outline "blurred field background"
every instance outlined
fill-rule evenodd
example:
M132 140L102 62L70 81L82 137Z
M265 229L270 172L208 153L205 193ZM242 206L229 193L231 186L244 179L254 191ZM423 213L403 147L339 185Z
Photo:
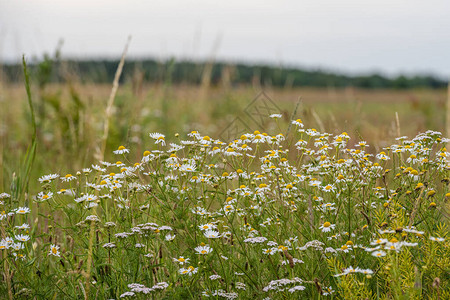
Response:
M261 130L273 135L280 131L285 133L291 119L301 118L305 124L318 130L336 134L345 131L356 141L363 140L368 142L373 153L392 142L399 135L414 136L419 132L430 130L444 131L447 94L446 84L432 78L407 78L401 77L390 79L374 76L353 78L318 72L303 73L294 70L265 67L239 67L211 63L179 64L169 61L153 66L154 74L140 62L126 62L114 104L108 135L105 160L113 159L112 151L120 145L130 148L137 158L151 145L150 132L159 132L165 134L168 141L175 141L177 132L183 139L192 129L213 137L221 137L236 117L241 121L237 126L243 131ZM30 66L32 95L37 127L37 145L35 161L31 173L30 191L37 187L37 178L45 174L74 172L97 161L99 156L106 107L118 61L73 63L60 61L57 54L54 58L46 57ZM31 142L32 130L31 118L20 65L3 67L3 73L0 85L0 184L4 190L8 190L15 172L19 170L23 158ZM274 103L270 111L261 111L268 119L262 123L256 123L243 112L246 108L261 92ZM278 124L268 118L269 113L281 113L283 117Z

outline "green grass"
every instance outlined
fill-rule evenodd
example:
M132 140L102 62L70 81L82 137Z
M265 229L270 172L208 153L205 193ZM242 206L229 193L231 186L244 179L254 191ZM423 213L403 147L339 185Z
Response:
M1 113L2 126L1 163L2 184L1 225L2 242L1 259L3 280L0 284L0 294L9 299L118 299L127 292L134 292L137 299L199 299L208 294L213 298L270 299L433 299L450 297L448 221L450 191L446 141L441 133L429 132L414 138L418 132L430 129L441 131L444 126L443 91L418 90L405 92L350 90L327 91L310 89L288 90L267 90L267 94L280 109L281 117L274 119L264 114L261 125L256 123L243 111L259 92L249 88L233 90L212 88L200 90L191 86L148 86L137 92L131 84L121 87L114 102L104 159L111 163L100 163L108 86L84 86L70 80L64 85L31 85L26 75L25 88L7 86L5 97L12 99ZM237 133L232 139L219 141L219 136L238 115L248 127L246 134ZM288 132L291 121L300 118L307 127L322 131L317 136L295 124ZM210 227L221 237L208 237L203 226ZM398 131L410 139L394 141ZM149 137L153 132L161 132L165 138ZM399 113L400 129L395 124L395 111ZM129 149L129 153L116 154L112 151ZM303 99L293 116L299 95ZM370 146L353 146L362 140ZM50 179L43 178L47 174L58 174ZM184 146L173 150L171 143ZM20 213L25 206L30 212Z

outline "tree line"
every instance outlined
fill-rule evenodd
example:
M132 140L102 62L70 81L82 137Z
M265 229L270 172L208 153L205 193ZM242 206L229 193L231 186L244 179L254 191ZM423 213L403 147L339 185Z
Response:
M153 83L192 84L197 85L203 83L206 76L209 85L227 85L231 87L240 85L257 84L264 86L283 87L353 87L374 89L443 88L447 86L447 82L433 75L401 75L394 77L390 77L379 74L363 75L346 75L323 70L303 69L292 67L280 67L269 65L253 65L241 63L212 62L198 62L194 61L169 59L162 61L151 59L127 59L123 71L122 82L136 80ZM47 55L41 60L30 63L31 74L36 77L37 83L44 84L51 82L61 82L73 75L77 76L80 81L94 83L112 83L118 63L118 59L61 60L58 56L52 57ZM1 68L1 77L4 82L23 82L21 64L3 64Z

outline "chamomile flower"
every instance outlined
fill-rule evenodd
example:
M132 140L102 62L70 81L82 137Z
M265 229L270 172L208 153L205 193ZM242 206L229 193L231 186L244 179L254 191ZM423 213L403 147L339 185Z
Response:
M56 193L61 195L72 194L73 192L73 191L69 189L61 189Z
M25 245L23 243L19 242L17 243L12 243L10 246L10 248L16 251L18 251L25 248Z
M76 179L76 177L71 174L67 174L63 177L60 177L61 181L64 182L69 182Z
M209 230L216 229L217 227L217 225L211 223L207 223L207 224L200 225L198 226L200 230L204 231Z
M114 154L124 154L129 153L129 149L128 149L122 145L120 146L119 146L117 150L113 151Z
M206 246L199 246L194 249L197 253L198 254L205 255L210 253L214 250L208 245L204 245Z
M384 160L385 161L390 159L390 157L385 154L387 153L383 152L380 152L380 153L376 155L376 158L380 160Z
M242 156L242 154L238 152L233 148L231 147L229 147L227 148L223 151L223 153L226 157L227 156Z
M195 172L196 168L196 166L194 162L189 162L191 163L187 163L180 166L179 169L180 172Z
M263 254L268 255L273 255L278 252L278 248L272 247L274 248L270 248L264 249L262 250Z
M327 185L322 187L322 189L321 187L322 191L327 192L332 192L336 191L336 187L332 184L327 184Z
M322 232L329 232L334 229L336 225L335 224L331 224L331 223L327 221L327 222L324 223L318 228L322 230Z
M277 119L282 118L282 114L272 114L268 117L275 119Z
M30 213L31 210L27 207L18 207L15 211L16 214L25 214Z
M204 236L207 238L211 239L220 238L220 233L218 231L212 230L207 230L204 232Z
M41 192L36 196L36 200L43 202L42 201L50 200L53 196L53 193L51 192L46 192L48 193L42 192Z
M0 250L5 250L9 248L10 247L10 243L8 243L8 241L4 239L3 238L0 242Z
M25 223L23 223L23 224L19 226L15 226L15 228L23 230L31 228L30 227L30 225Z
M187 268L181 268L179 269L179 273L182 275L187 275L192 276L192 275L197 273L198 272L198 268L192 267L194 266L190 266Z
M59 252L60 247L54 244L52 244L51 246L50 244L50 249L48 255L52 255L55 256L60 257L60 250Z
M167 234L165 237L165 240L168 241L173 241L175 239L176 235Z
M382 257L386 255L386 252L379 250L375 251L374 250L371 254L372 256L377 257Z
M49 183L55 179L59 177L59 174L48 174L50 175L45 175L41 177L38 179L41 184L44 183Z
M292 121L292 124L301 128L305 127L304 126L304 125L301 119L297 119L297 120Z
M434 241L441 242L445 241L445 238L439 237L435 237L431 236L430 235L429 240Z
M25 242L29 240L30 240L30 236L21 234L20 235L16 235L15 238L15 239L21 242Z
M183 257L183 256L178 257L180 258L173 258L173 261L179 264L179 265L183 265L188 264L190 259L188 258Z
M165 144L165 135L158 133L154 132L156 133L150 133L149 136L153 139L154 139L156 144L160 144L164 146Z
M106 172L106 168L102 168L101 166L97 165L92 165L92 169L97 170L95 171L102 172L100 173Z

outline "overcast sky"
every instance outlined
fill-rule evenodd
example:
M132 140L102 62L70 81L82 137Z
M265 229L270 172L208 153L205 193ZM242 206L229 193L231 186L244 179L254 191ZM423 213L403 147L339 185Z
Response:
M24 53L29 57L38 56L45 52L54 52L59 39L65 39L62 51L64 57L79 57L83 58L95 56L118 57L122 51L128 35L132 35L129 56L164 58L171 56L182 58L205 59L213 54L219 59L235 61L263 62L312 68L316 67L344 72L361 73L380 71L388 74L409 73L432 73L446 78L450 77L450 0L444 0L323 0L229 0L225 1L209 0L163 0L159 1L147 0L0 0L0 57L3 61L17 59Z

